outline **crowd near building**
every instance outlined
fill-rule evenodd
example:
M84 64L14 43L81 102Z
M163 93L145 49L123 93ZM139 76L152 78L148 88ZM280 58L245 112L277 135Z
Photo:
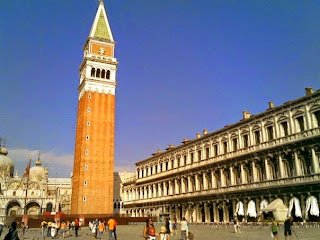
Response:
M16 171L14 175L14 161L8 156L8 151L3 144L0 143L0 184L1 188L0 193L0 221L5 222L7 216L24 215L22 214L35 215L40 215L46 212L59 212L70 213L71 195L71 178L49 178L48 168L42 166L40 155L36 161L34 166L29 169L28 174L26 171L21 178Z
M320 153L320 90L314 92L312 88L306 88L305 96L277 106L270 102L267 110L259 114L253 115L246 111L243 112L243 119L236 123L228 125L221 129L210 133L203 129L203 134L197 133L196 138L191 140L183 139L182 144L175 147L171 144L163 153L159 150L150 157L136 163L136 175L126 179L122 185L122 190L124 194L124 211L131 216L169 216L180 221L184 216L191 222L229 222L236 218L248 221L262 220L268 218L268 213L264 213L263 209L273 201L277 199L285 204L287 211L287 216L292 216L295 221L314 221L319 219L320 177L319 165Z

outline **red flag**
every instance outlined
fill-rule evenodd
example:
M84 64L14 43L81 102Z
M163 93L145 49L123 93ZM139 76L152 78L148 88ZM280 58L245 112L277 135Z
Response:
M29 175L31 164L31 159L30 159L25 171L22 177L22 178L27 177L29 177Z
M29 175L31 164L31 159L30 159L25 171L21 179L20 183L16 188L16 190L19 189L20 185L21 186L24 179L25 178L27 178L27 183L29 180Z

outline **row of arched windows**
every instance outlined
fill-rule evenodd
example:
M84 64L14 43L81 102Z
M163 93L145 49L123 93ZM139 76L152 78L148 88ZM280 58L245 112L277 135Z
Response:
M110 79L110 70L107 70L107 71L103 69L103 70L92 68L91 71L91 77L94 77L106 79Z

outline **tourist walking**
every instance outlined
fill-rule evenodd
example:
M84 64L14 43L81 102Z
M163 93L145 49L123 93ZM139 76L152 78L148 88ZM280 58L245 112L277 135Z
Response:
M93 223L93 225L92 232L95 238L97 238L98 232L98 230L99 222L97 218Z
M173 232L172 230L173 235L177 235L177 220L178 219L174 218L173 222L172 226L173 224L172 228Z
M80 222L79 224L79 219L78 218L74 220L76 221L74 223L75 229L75 233L76 237L78 237L78 233Z
M181 236L182 240L187 240L188 232L188 224L185 217L184 216L181 222L181 229L180 227L181 232Z
M44 218L43 221L41 223L41 235L44 239L45 237L45 231L47 227L47 223Z
M272 234L275 240L279 240L278 233L278 224L274 219L271 226Z
M159 240L169 240L169 235L167 231L166 226L161 226L159 236Z
M60 233L63 239L64 237L65 239L66 228L67 226L65 222L63 221L60 226Z
M146 225L143 230L143 236L145 239L146 240L155 240L156 233L155 228L153 224L153 223L152 219L148 219L147 218Z
M17 227L17 223L16 222L12 222L11 227L9 230L9 231L5 237L4 240L18 240L20 239L18 233Z
M22 233L22 237L23 239L25 234L26 228L26 226L24 222L21 223Z
M52 223L50 220L47 225L47 237L50 237L51 235L51 227Z
M99 222L98 229L98 233L97 238L101 240L103 239L103 233L105 229L104 223L100 221Z
M168 234L167 238L165 239L168 240L169 240L169 236L171 232L170 229L170 225L169 218L167 218L166 221L165 225L166 229L166 234Z
M173 223L171 219L169 219L169 225L170 235L173 236Z
M117 223L116 219L114 219L115 223L113 232L114 234L114 240L117 240L117 236L116 231Z
M288 240L286 239L290 240L293 240L292 236L292 232L291 228L293 224L292 221L292 217L291 219L290 217L286 219L284 223L284 231L285 239Z
M238 219L236 217L234 220L234 227L235 233L241 233L240 227L240 223Z
M107 222L108 226L109 240L115 240L114 232L116 224L116 221L111 217L109 217L108 224Z
M4 223L2 222L0 222L0 235L1 237L2 233L4 227Z

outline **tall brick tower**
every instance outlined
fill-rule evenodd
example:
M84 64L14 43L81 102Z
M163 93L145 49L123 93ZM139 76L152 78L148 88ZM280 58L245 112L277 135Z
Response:
M114 159L115 110L115 96L117 61L114 55L114 50L115 44L104 6L103 0L100 0L99 6L88 38L85 44L83 60L79 68L80 74L80 81L78 89L79 94L78 101L78 110L75 149L71 210L71 214L106 214L113 213Z

